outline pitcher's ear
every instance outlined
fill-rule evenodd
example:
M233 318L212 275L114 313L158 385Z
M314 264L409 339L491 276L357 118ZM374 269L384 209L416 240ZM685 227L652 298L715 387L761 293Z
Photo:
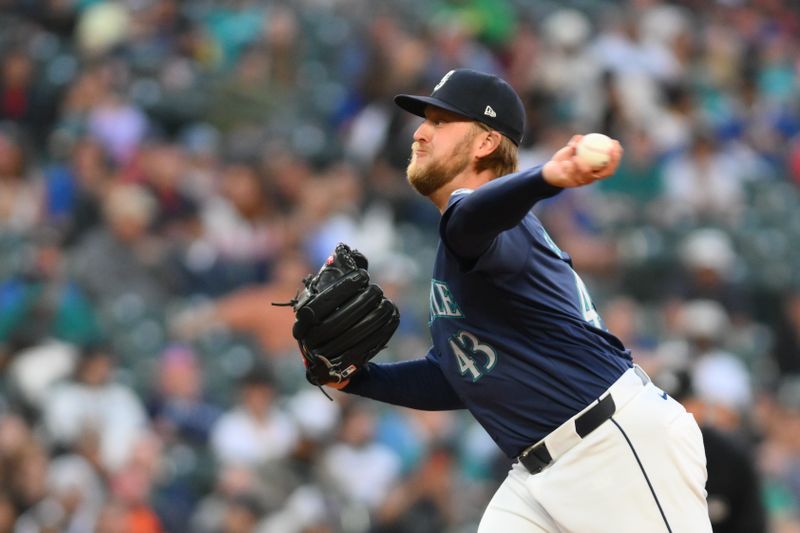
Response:
M502 134L494 130L482 130L479 135L481 141L478 147L478 153L475 155L480 158L488 156L496 150L500 145L502 141Z

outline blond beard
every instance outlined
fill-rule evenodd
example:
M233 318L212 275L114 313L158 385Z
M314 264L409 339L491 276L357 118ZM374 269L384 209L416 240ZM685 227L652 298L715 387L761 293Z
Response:
M418 161L413 151L407 169L407 179L411 186L420 194L424 196L429 196L452 180L467 168L470 162L469 146L476 135L467 135L454 148L448 156L423 164Z

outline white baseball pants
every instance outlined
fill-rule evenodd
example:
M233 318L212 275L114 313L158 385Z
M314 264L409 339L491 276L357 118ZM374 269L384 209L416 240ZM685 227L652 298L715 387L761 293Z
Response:
M633 368L624 374L609 390L617 406L615 414L582 440L574 430L574 417L543 439L553 458L549 466L534 476L517 461L489 504L479 526L479 533L518 533L551 532L595 533L646 533L665 532L680 533L711 532L706 499L706 464L702 436L693 416L678 403L650 382L645 384Z

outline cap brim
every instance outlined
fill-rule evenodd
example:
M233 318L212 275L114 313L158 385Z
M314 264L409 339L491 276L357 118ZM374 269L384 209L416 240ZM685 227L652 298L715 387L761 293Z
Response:
M425 108L429 105L437 107L459 114L468 118L472 118L461 110L441 100L434 97L420 96L402 94L394 97L394 103L404 110L420 117L425 118Z

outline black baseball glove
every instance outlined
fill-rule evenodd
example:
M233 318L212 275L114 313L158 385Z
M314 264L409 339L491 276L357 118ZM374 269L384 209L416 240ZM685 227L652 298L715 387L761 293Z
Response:
M307 276L303 281L304 287L291 303L296 317L293 329L293 336L298 342L306 367L306 376L309 382L317 386L330 383L339 383L349 378L385 347L399 324L399 313L397 307L385 297L380 287L371 283L367 272L368 262L364 255L340 243L316 275Z

